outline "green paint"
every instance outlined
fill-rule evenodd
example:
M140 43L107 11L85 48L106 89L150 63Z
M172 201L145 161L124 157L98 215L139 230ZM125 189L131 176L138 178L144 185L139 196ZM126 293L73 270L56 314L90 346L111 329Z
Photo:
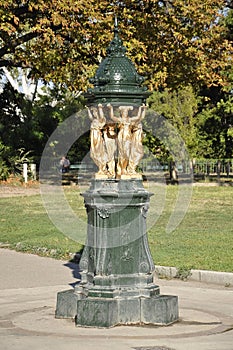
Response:
M87 93L84 95L87 100L87 105L96 105L99 103L105 104L110 103L114 105L126 105L139 106L146 102L146 98L151 94L143 84L144 78L138 74L134 65L130 59L125 55L126 49L123 45L121 40L118 34L119 30L115 22L114 33L114 37L107 49L107 56L101 63L94 77L90 81L95 87L88 89Z

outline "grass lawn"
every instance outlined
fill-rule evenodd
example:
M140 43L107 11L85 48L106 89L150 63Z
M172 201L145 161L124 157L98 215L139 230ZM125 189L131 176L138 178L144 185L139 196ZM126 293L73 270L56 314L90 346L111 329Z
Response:
M165 229L174 207L180 186L168 186L163 189L164 200L155 225L150 228L148 233L151 252L156 265L175 266L179 268L191 268L233 272L233 267L233 187L214 186L194 187L190 204L185 217L178 227L172 233L166 233ZM43 206L39 195L5 198L0 198L0 221L1 225L0 236L0 242L6 244L11 248L22 251L32 252L41 255L67 259L82 247L79 243L71 240L58 231L49 219ZM77 188L67 187L64 192L73 210L82 207L82 215L85 216L85 210L83 206L83 198L77 195ZM151 210L161 200L156 187L149 189L156 193L151 203Z
M31 196L23 196L7 198L0 198L0 222L1 226L0 237L0 242L9 244L9 248L15 249L19 251L32 252L44 256L50 256L56 258L60 258L69 259L71 254L81 249L81 245L69 239L60 232L53 224L48 217L44 207L43 208L41 197L40 195L33 195Z
M228 187L215 186L213 187L194 187L190 204L186 215L180 225L171 233L165 233L165 227L169 218L176 193L178 187L172 187L168 188L167 202L165 209L154 227L149 232L149 240L151 252L156 265L175 266L179 268L198 269L233 272L233 187Z

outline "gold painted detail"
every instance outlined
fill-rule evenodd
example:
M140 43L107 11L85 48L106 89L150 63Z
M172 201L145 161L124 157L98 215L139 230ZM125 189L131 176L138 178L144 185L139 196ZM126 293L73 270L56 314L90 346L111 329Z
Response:
M91 130L90 134L91 140L91 145L90 156L98 167L98 171L95 175L95 178L117 178L126 179L137 178L141 179L141 175L137 173L136 169L144 154L142 145L143 131L141 121L145 117L146 107L144 104L138 108L137 115L132 115L134 108L133 106L119 106L115 112L111 104L107 104L108 113L107 118L104 114L102 103L97 105L99 106L87 108L89 117L91 120Z

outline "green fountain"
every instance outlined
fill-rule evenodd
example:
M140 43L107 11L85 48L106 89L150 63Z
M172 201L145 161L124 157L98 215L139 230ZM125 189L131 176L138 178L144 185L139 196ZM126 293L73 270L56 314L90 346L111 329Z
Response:
M149 249L146 227L146 219L149 208L151 193L146 190L143 185L142 175L137 172L138 165L143 155L142 136L142 121L146 113L146 98L151 94L142 84L144 79L138 74L132 61L125 55L126 51L119 36L117 21L115 19L114 36L107 50L107 55L98 68L94 77L91 81L94 87L89 89L85 95L87 107L87 113L91 121L91 146L90 155L98 167L98 171L93 178L89 190L83 194L88 219L86 244L80 261L81 281L74 289L60 292L57 296L56 318L75 318L76 326L91 327L110 327L118 325L141 325L145 324L162 325L168 325L178 320L178 296L166 295L161 295L159 286L153 283L154 264Z

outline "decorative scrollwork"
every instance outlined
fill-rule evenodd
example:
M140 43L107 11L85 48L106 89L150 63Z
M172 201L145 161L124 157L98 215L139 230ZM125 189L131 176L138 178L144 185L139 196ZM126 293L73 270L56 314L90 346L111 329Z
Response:
M142 262L141 264L140 262L139 271L141 273L149 273L150 272L149 265L147 262Z
M88 261L85 257L85 259L81 259L80 262L79 266L81 270L86 271L88 270Z
M98 208L97 211L98 215L102 218L105 219L109 217L110 215L110 213L108 209L106 208Z
M142 206L141 211L143 217L146 218L147 216L147 215L149 208L149 204L146 204Z
M124 251L122 257L121 255L121 260L126 261L134 260L133 254L132 253L132 249L130 249L127 245L126 248Z

